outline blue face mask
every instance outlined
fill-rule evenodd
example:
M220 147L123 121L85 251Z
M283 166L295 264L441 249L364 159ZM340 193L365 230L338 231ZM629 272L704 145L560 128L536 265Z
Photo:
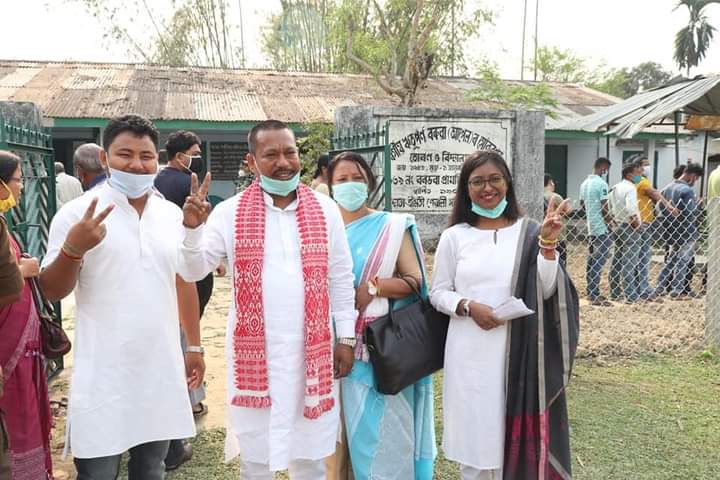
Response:
M638 184L642 180L642 176L638 175L636 175L632 177L632 181L634 184Z
M260 175L260 185L263 190L269 194L283 197L287 196L292 192L296 190L298 186L300 177L300 171L291 178L287 180L279 180L264 176L265 175Z
M504 212L506 208L508 203L505 197L498 204L497 206L492 209L486 209L479 206L473 202L471 208L473 213L480 216L491 219L496 219L500 217Z
M337 184L332 186L333 197L338 204L345 210L349 212L355 212L363 206L367 200L368 196L368 188L366 184L362 182L347 182Z
M128 199L137 199L147 194L153 187L156 173L150 174L134 174L111 168L109 168L110 176L106 182L114 189L125 195Z

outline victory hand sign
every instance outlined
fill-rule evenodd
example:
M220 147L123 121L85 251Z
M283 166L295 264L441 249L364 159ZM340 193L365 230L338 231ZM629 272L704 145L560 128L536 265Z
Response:
M207 199L211 178L211 173L206 174L205 179L198 188L198 178L196 174L192 172L191 179L191 190L190 194L186 199L183 209L183 225L188 228L194 229L205 223L211 210L211 206Z
M64 248L70 250L70 253L82 257L85 253L98 245L105 237L107 233L106 227L103 222L113 209L115 205L109 205L96 216L95 211L99 200L95 198L90 203L83 216L76 224L71 227L66 236Z
M547 212L541 227L541 232L540 234L543 241L553 243L557 242L561 234L564 227L563 218L570 210L570 203L569 199L565 199L560 204L556 206L554 201L550 200L547 208Z

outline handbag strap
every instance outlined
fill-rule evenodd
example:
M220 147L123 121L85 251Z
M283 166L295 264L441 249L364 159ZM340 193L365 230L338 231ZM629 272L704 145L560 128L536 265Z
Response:
M415 278L409 275L404 275L398 278L402 279L409 287L410 287L412 291L418 298L422 299L421 293L418 286ZM408 278L412 280L413 281L409 281Z
M42 292L38 277L31 277L27 279L30 283L32 296L39 317L44 312L48 313L52 316L54 316L54 308L50 302L46 300ZM22 257L25 258L33 258L29 255L23 252Z
M412 291L418 298L422 302L424 301L422 297L421 293L417 284L415 278L409 275L403 275L397 278L402 280L410 287ZM388 314L391 325L395 326L393 315L395 299L388 298L389 309L388 310Z

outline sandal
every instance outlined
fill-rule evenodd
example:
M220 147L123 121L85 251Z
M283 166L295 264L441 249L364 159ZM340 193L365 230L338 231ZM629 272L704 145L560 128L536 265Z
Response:
M195 419L199 418L207 414L209 410L207 406L203 403L201 402L194 406L193 407L193 415ZM200 406L200 410L195 410L196 406Z

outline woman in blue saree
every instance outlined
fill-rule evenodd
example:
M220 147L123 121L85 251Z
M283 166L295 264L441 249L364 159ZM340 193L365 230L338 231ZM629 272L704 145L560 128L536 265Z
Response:
M408 281L417 285L424 296L427 292L422 249L413 216L371 210L367 205L368 191L374 191L376 180L370 168L361 155L350 152L340 153L331 163L328 174L331 193L339 205L345 224L350 247L353 256L357 307L359 315L356 325L355 363L349 376L342 380L341 393L343 414L344 440L347 446L355 480L432 480L436 450L434 428L433 393L431 378L426 377L396 395L385 395L378 392L363 335L366 326L375 319L388 313L389 299L394 299L394 308L399 308L413 300L413 293Z

